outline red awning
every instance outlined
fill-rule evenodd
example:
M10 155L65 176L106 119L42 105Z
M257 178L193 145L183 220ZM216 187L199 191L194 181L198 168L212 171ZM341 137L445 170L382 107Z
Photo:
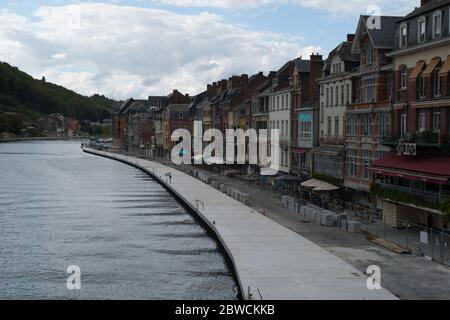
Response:
M450 155L425 154L414 156L400 156L392 153L378 160L374 161L369 169L370 172L381 174L388 176L399 177L407 179L443 185L448 183L450 179Z
M296 154L303 154L309 151L309 149L299 148L291 147L291 151Z

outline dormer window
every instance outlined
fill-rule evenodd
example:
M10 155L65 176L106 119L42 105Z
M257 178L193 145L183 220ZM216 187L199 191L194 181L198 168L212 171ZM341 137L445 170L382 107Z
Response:
M420 17L418 21L418 43L424 43L426 40L426 18L424 17Z
M434 94L434 97L440 97L441 95L441 84L440 71L440 67L438 67L434 70L433 75Z
M433 15L433 38L437 38L441 36L442 30L442 15L441 11L436 11Z
M405 23L400 26L400 48L406 48L407 46L407 38L408 34L407 30L407 26Z
M272 87L274 87L278 86L278 78L274 78L272 81Z

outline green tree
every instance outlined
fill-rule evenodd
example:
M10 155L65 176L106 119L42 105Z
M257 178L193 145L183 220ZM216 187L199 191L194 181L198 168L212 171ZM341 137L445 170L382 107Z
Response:
M450 197L445 197L441 202L440 206L440 210L444 213L444 217L446 221L450 223Z
M7 116L5 114L1 113L0 114L0 133L5 132L6 132L8 128L7 121Z
M23 124L24 118L22 114L15 114L8 118L8 131L16 135L20 134L21 131L23 127Z

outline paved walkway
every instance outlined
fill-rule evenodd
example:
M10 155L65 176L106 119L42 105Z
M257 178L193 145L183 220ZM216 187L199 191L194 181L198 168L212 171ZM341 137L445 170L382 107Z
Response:
M450 300L450 268L414 255L400 255L378 246L367 240L365 235L348 233L337 228L319 226L313 223L305 223L301 217L289 211L282 206L280 196L269 190L262 190L254 184L249 184L240 180L226 177L220 174L216 174L206 170L202 170L210 175L215 181L219 181L250 195L250 207L260 212L265 212L267 217L299 234L349 263L361 272L365 272L370 265L379 265L382 272L382 286L401 299L410 300L418 299L431 300ZM190 166L177 167L189 173L194 167ZM194 170L201 170L199 166Z
M244 299L282 300L349 299L395 299L394 295L384 289L378 290L368 290L366 284L366 276L355 268L319 246L248 207L183 172L158 163L126 156L88 149L84 151L131 164L146 171L151 174L194 210L210 226L224 246L233 263ZM165 182L170 180L165 174L171 173L171 182Z

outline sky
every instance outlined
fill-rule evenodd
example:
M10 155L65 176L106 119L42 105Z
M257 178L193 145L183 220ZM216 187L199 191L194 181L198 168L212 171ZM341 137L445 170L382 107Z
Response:
M205 90L208 83L227 78L234 74L250 74L278 70L285 62L300 56L308 60L311 53L322 53L325 59L329 52L346 39L347 33L355 33L360 14L404 15L420 4L419 0L230 0L128 0L94 1L52 0L16 1L0 0L0 60L11 64L39 79L45 76L47 81L59 84L85 95L102 94L115 99L144 98L150 95L166 95L174 89L193 95Z

